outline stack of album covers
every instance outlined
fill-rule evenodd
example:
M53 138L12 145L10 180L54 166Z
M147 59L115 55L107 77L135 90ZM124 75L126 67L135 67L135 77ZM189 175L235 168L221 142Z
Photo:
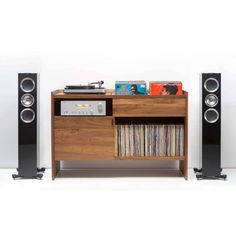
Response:
M166 124L162 125L152 124L121 124L116 126L117 144L117 156L122 157L167 157L184 156L184 125L180 124Z

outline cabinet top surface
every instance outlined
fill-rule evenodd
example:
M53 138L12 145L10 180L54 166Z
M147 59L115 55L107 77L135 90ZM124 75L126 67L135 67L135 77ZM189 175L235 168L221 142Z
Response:
M170 95L166 96L162 95L115 95L115 94L114 90L110 89L106 89L106 94L67 94L63 92L63 89L57 89L59 90L55 90L51 93L54 98L101 98L105 99L106 98L120 98L118 99L125 98L133 99L138 98L164 98L181 99L186 98L188 97L188 93L187 91L183 91L183 95Z

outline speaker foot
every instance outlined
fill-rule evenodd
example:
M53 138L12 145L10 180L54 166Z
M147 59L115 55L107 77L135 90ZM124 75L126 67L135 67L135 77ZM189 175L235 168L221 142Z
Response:
M212 176L197 175L196 176L197 180L226 180L227 179L227 175Z
M199 169L197 168L192 169L194 170L194 173L201 173L202 172L202 168Z
M36 179L37 179L41 180L43 176L43 174L37 174Z
M47 168L42 167L44 168L37 168L37 172L41 172L44 173L46 169Z
M16 180L18 177L18 175L14 174L12 176L13 180Z

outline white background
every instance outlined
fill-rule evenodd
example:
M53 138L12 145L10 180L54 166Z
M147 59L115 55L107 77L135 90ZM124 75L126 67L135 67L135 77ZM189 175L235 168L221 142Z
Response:
M1 84L0 117L0 148L1 152L0 161L0 167L16 167L17 163L17 72L40 72L40 147L41 151L40 162L41 166L50 167L50 92L55 89L62 88L67 84L84 84L102 79L105 83L106 88L113 88L116 80L171 80L179 80L183 82L184 89L189 91L189 167L199 166L200 162L199 157L199 73L206 72L222 72L222 167L236 167L235 123L236 111L236 79L236 39L235 26L236 18L234 1L220 1L214 0L192 1L188 0L142 1L121 0L117 1L107 1L103 0L95 1L88 0L84 1L31 1L0 1L0 80ZM126 163L132 167L138 164ZM146 163L147 167L154 165ZM82 162L80 166L86 165Z
M236 167L235 123L236 111L236 56L235 1L199 0L164 0L160 1L102 0L92 1L48 0L30 1L20 0L0 0L0 75L1 89L0 110L0 168L17 167L17 72L40 72L40 117L41 165L50 167L50 92L55 89L62 88L67 84L80 84L103 79L107 88L112 88L116 80L143 79L147 81L152 80L182 80L185 90L189 91L189 151L190 167L199 165L199 72L222 72L222 157L223 167ZM126 178L89 178L57 179L51 182L50 171L46 171L43 181L32 180L12 181L11 176L12 170L0 170L0 234L5 236L78 235L126 236L187 235L228 235L235 235L235 190L236 176L235 171L227 171L229 181L197 181L190 170L190 182L182 178L144 177ZM125 162L130 168L139 164ZM150 167L152 164L142 162L143 166ZM80 167L87 164L79 163Z

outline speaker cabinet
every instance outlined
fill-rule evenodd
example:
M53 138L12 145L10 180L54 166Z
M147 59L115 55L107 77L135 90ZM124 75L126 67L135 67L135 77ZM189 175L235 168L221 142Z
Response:
M226 178L226 176L221 174L221 73L203 73L200 77L200 81L201 93L200 97L201 101L201 133L202 157L202 169L195 172L201 172L202 174L196 176L199 178L215 179L216 178Z
M37 116L38 110L37 106L38 76L36 73L19 73L18 76L18 170L18 175L13 175L13 178L42 178L42 174L38 174L39 169L37 167L38 146L37 131L38 121Z

